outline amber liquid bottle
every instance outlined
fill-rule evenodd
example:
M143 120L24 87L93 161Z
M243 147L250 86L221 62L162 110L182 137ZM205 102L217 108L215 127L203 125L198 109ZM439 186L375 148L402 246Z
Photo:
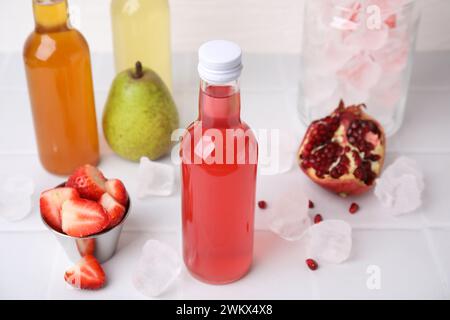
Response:
M35 29L25 43L23 54L38 149L41 162L45 169L54 174L67 175L79 166L86 164L97 165L99 158L99 148L89 47L85 39L78 31L71 28L68 19L68 8L66 0L33 0L33 8L35 20Z

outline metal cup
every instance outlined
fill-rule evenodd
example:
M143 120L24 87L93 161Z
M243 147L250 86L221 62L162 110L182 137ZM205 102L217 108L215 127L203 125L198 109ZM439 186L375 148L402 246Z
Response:
M123 219L119 224L112 228L97 234L85 237L73 237L58 231L49 226L41 214L41 218L44 224L55 236L71 261L76 263L84 256L89 254L94 256L101 264L108 260L115 254L120 236L124 223L128 216L131 205L130 199L128 196L128 201ZM62 184L56 187L61 187L66 184Z

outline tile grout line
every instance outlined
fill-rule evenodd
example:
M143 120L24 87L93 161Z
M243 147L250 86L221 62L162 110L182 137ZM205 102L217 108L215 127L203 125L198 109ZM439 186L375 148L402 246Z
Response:
M410 151L406 150L406 151L391 150L386 153L388 155L393 155L397 156L401 155L416 156L450 156L450 150L448 151L425 151L421 152L417 151ZM4 150L0 149L0 155L11 156L17 156L26 155L37 156L38 154L36 150L32 149L19 149L11 151L12 150ZM104 154L107 155L109 154Z
M423 231L429 229L436 229L444 231L450 231L450 223L445 224L441 223L429 224L431 223L427 222L422 226L365 226L357 225L352 227L353 230L358 231ZM165 227L163 228L135 229L124 229L123 232L126 233L178 233L180 228L170 227ZM0 229L0 233L40 233L49 232L48 230L43 228L27 229L14 229L16 230L6 229L2 230ZM272 231L264 229L255 229L255 232L267 232L271 233Z
M298 93L299 89L295 87L280 87L282 86L266 87L262 86L259 88L255 86L247 86L243 85L240 90L242 91L254 94L255 93L287 93L285 92L294 93ZM417 93L426 92L434 93L439 92L450 93L450 87L426 87L419 86L415 87L410 87L408 95L412 93L419 92ZM197 93L198 89L195 85L191 85L187 84L174 89L174 93ZM18 92L27 91L26 87L24 88L16 86L0 86L0 91L11 91ZM108 93L110 88L97 85L95 88L95 93ZM3 68L5 67L7 59L3 60L5 65L1 66Z
M12 152L10 151L0 150L0 155L7 156L38 156L38 155L37 151L29 149L29 150L24 149L22 150L17 150Z
M49 278L47 282L47 289L45 294L45 298L46 300L50 300L51 299L50 294L51 289L54 276L55 271L56 273L56 268L60 251L62 250L59 245L55 246L56 250L55 249L54 257L50 273L49 274Z
M434 240L430 230L429 228L426 228L422 230L422 231L426 239L428 249L432 257L434 264L437 269L438 274L444 291L446 295L444 298L449 298L450 296L450 291L449 280L445 272L445 269L437 251L436 244L435 240Z

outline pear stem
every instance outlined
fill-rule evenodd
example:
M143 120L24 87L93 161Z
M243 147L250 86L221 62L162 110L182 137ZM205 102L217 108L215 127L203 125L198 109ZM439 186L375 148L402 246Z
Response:
M143 67L141 62L139 61L137 61L135 67L135 73L132 75L134 79L138 79L142 78L144 74L143 71Z

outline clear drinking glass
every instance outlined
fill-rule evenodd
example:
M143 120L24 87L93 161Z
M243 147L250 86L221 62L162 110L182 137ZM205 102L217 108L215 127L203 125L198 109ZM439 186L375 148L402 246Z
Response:
M401 126L403 119L412 66L417 31L419 23L419 14L415 0L307 0L305 9L302 63L302 78L300 86L299 111L302 121L308 125L312 121L324 117L337 107L341 98L347 105L365 104L369 113L382 123L388 136L394 134Z

